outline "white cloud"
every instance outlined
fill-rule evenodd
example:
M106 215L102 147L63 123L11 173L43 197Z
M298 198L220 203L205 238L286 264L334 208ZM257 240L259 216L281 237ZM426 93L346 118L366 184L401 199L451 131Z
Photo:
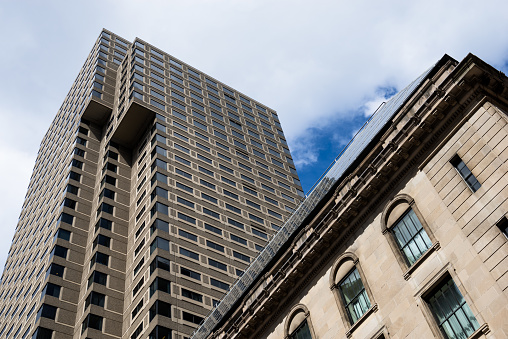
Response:
M92 1L82 2L49 0L45 1L5 2L0 8L0 24L5 52L0 54L0 114L4 115L16 107L20 114L1 127L9 132L0 136L3 157L15 157L23 152L35 156L42 137L61 104L101 29L105 27L130 40L137 36L277 110L292 149L302 155L297 159L302 166L316 161L317 152L307 145L296 144L312 128L319 128L354 114L368 114L381 100L376 91L381 87L393 86L401 89L446 53L460 60L470 51L495 66L504 65L508 50L508 2L499 0L484 1L481 6L471 0L385 1L381 2L353 1L254 0L236 1L231 0L143 1ZM3 227L13 229L22 203L1 207L3 216L11 215ZM12 185L12 190L24 195L27 186L4 175L0 179L0 185ZM8 248L1 245L0 253L6 253ZM31 172L32 163L22 170Z

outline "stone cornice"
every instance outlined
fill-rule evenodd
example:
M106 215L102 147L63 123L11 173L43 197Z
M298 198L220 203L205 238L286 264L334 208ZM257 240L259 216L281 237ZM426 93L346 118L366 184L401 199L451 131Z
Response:
M286 252L263 278L252 289L239 308L231 316L211 337L216 338L245 338L258 337L279 316L279 312L288 308L290 302L336 254L379 204L387 199L392 190L410 171L414 170L452 125L486 94L493 95L506 103L508 98L506 79L497 77L492 81L491 69L473 62L476 57L470 55L456 68L463 70L459 75L456 69L438 88L431 82L423 85L413 97L410 105L406 105L393 120L397 128L392 128L381 139L358 168L340 183L333 196L317 214L312 221L300 232ZM260 288L262 293L256 293Z

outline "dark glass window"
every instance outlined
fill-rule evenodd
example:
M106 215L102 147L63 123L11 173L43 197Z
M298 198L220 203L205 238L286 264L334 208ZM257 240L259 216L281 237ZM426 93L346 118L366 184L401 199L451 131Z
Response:
M92 290L85 300L85 310L91 304L96 305L100 307L104 307L105 303L105 295Z
M185 276L198 280L201 280L201 274L197 272L191 270L184 267L180 267L180 273Z
M101 191L100 197L105 197L114 200L115 196L115 192L109 189L105 188Z
M505 217L503 217L497 224L497 226L502 233L508 238L508 219Z
M244 225L241 223L233 219L229 218L228 219L228 223L232 225L241 229L244 229Z
M67 230L60 228L59 228L56 233L56 238L59 238L68 241L70 241L70 238L71 232Z
M339 288L347 313L350 323L353 324L370 308L370 301L360 277L358 270L355 267L339 284Z
M101 211L109 214L113 214L114 210L114 206L111 205L103 202L99 207L97 211L99 214Z
M154 252L157 248L159 248L166 251L169 251L169 241L165 239L158 237L156 237L150 246L150 254Z
M225 283L220 281L213 278L210 278L210 281L211 285L227 291L228 289L229 291L229 285Z
M131 314L132 318L134 318L139 312L142 309L144 301L142 298L141 300L136 306L133 310Z
M205 229L206 229L219 235L222 235L222 230L218 228L213 226L206 223L205 224Z
M197 236L191 233L185 231L181 229L179 229L178 232L179 235L192 241L197 241Z
M225 264L210 258L208 258L208 264L211 266L215 267L224 271L227 271L227 265Z
M93 245L94 249L97 245L101 245L108 248L110 247L111 238L101 234L98 234L93 243Z
M93 256L90 262L90 267L91 267L96 263L108 266L109 262L109 255L100 252L96 252Z
M157 256L156 256L150 265L150 274L152 274L156 269L160 269L170 272L170 261L167 259Z
M203 301L203 296L200 294L183 288L181 289L182 295L182 296L196 301L201 302Z
M171 285L170 281L167 280L159 277L157 277L152 283L149 288L150 292L150 298L157 291L161 291L170 294L171 292Z
M107 281L107 274L97 271L93 271L88 280L88 286L89 288L92 283L97 283L102 285L106 285Z
M237 252L238 251L233 251L233 255L236 259L237 258L241 260L249 263L250 261L250 257L241 253Z
M52 263L48 271L50 273L48 274L54 275L59 277L63 277L65 267L54 263Z
M74 217L74 216L71 215L66 213L62 213L60 216L59 221L62 222L72 225Z
M79 188L73 185L69 184L67 186L67 192L71 193L75 195L78 195L79 189Z
M247 245L247 240L244 239L233 234L230 234L230 236L231 240L232 240L239 243L243 245Z
M42 305L37 314L36 318L36 322L41 317L47 318L50 319L55 320L56 316L57 307L50 305L46 304L42 304Z
M106 229L107 230L111 230L112 226L112 221L109 220L104 218L100 218L95 227L96 231L99 227Z
M458 338L467 338L479 328L479 324L476 319L459 290L451 278L448 278L437 287L426 299L442 333L445 338L453 339Z
M103 317L93 314L89 313L86 317L82 324L82 329L81 333L82 333L88 328L95 329L99 331L102 331L103 319Z
M65 260L67 257L67 255L68 249L64 247L57 245L56 244L51 253L52 257L53 255L64 258Z
M204 320L203 317L198 316L184 311L182 311L182 316L183 320L194 323L195 324L199 324Z
M167 233L169 233L169 223L166 222L160 219L156 219L150 228L152 235L155 231L155 230L159 229Z
M179 253L182 255L186 256L195 260L199 260L199 254L181 247L179 249Z
M476 192L481 186L481 185L476 178L472 173L470 170L458 155L455 155L450 161L452 165L453 165L464 180L473 192Z
M48 282L44 288L42 292L41 298L46 295L58 298L60 297L61 286L53 284Z
M428 250L432 245L431 241L415 213L411 208L405 214L391 229L392 232L395 236L396 241L406 261L410 266Z
M167 303L160 300L156 300L152 306L150 307L149 314L149 321L153 320L153 318L157 315L165 316L166 317L171 318L171 305Z
M148 336L148 339L167 339L172 338L172 331L169 329L165 327L158 325L157 325Z
M179 212L178 211L177 215L179 219L186 221L193 224L196 224L196 219Z
M218 251L223 252L224 252L224 246L220 245L209 240L206 240L206 242L207 246Z
M50 339L52 338L53 330L41 327L38 327L35 331L32 337L32 339Z
M143 330L143 323L141 323L136 329L131 336L131 339L137 339L142 332Z

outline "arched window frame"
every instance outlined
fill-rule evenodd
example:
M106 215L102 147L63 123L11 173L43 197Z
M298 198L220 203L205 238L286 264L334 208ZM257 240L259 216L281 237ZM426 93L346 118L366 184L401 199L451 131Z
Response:
M347 338L351 337L353 332L371 314L377 311L378 307L377 303L376 303L364 273L362 269L358 258L354 253L346 252L339 257L333 264L329 280L330 288L336 301L342 321L346 329L346 334ZM356 267L370 302L370 308L353 324L351 324L341 293L339 289L339 283ZM344 265L347 265L348 269L344 269Z
M386 238L404 274L403 275L405 280L409 280L412 274L430 254L440 249L440 244L435 237L432 231L426 222L423 216L416 205L414 199L410 196L406 194L400 194L393 198L384 208L381 219L381 229L383 234ZM418 259L410 266L407 262L396 241L395 236L391 230L392 227L397 224L398 219L396 221L389 223L390 214L394 211L395 208L402 204L410 205L400 214L403 215L409 210L409 208L413 210L418 219L430 240L432 244L422 255L422 256Z
M305 321L307 322L312 338L317 338L314 331L310 316L310 312L306 306L302 304L297 304L291 309L285 321L284 328L284 339L290 339L290 336L294 330L292 327L296 329ZM296 326L292 326L294 320L296 316L300 314L302 312L305 318L300 320Z

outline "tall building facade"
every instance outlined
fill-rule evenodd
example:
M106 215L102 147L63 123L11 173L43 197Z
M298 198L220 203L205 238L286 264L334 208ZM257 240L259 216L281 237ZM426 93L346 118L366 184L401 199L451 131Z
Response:
M0 285L0 338L187 338L253 260L300 202L303 192L279 121L275 111L139 39L130 42L104 29L100 35L59 111L42 141Z
M508 77L472 54L459 62L446 55L377 111L351 142L308 196L256 259L257 265L251 265L194 334L192 339L243 339L247 338L290 339L356 339L434 338L449 339L508 338Z

